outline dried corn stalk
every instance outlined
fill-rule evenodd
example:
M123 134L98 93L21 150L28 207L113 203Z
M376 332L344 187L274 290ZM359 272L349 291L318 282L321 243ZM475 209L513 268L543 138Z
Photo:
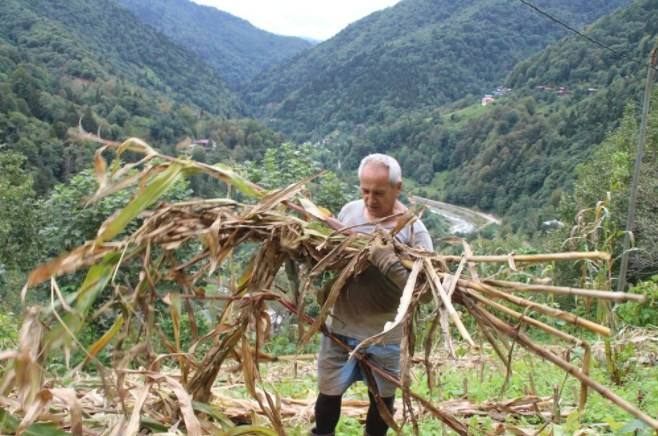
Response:
M299 316L300 336L305 342L320 330L330 335L322 323L345 281L367 267L371 235L355 234L321 212L304 194L305 180L278 191L267 192L223 166L206 164L162 155L140 140L132 139L120 144L104 141L96 156L95 173L100 187L91 202L134 184L140 188L130 203L101 226L95 239L32 271L23 291L51 279L52 306L40 315L48 330L41 336L34 331L17 352L3 352L0 357L10 362L0 388L2 399L22 415L21 430L31 425L57 396L71 403L69 420L50 420L77 433L80 429L79 408L68 393L42 390L44 357L71 346L101 295L107 300L103 307L114 307L114 325L86 351L85 364L95 363L103 379L107 405L120 413L112 425L113 434L136 433L139 428L180 422L190 435L226 430L231 424L220 411L210 408L211 388L225 360L238 357L247 387L276 433L284 434L278 396L267 391L259 373L260 349L269 332L269 318L265 310L269 301L278 301ZM490 343L506 366L510 367L509 339L564 369L582 383L580 408L584 407L588 389L593 389L656 429L658 422L588 377L590 352L588 344L532 317L537 312L601 334L610 334L609 328L516 295L523 292L543 292L584 296L602 300L642 300L641 296L616 293L479 279L474 266L476 262L504 262L512 266L558 260L610 261L606 253L564 253L530 256L473 256L467 245L461 258L425 252L395 243L400 260L413 270L396 321L404 327L402 379L398 382L355 351L355 357L402 388L406 420L411 419L416 427L411 398L416 399L424 409L462 435L469 431L469 425L409 389L410 367L415 348L414 318L421 293L430 292L434 300L425 358L431 387L430 354L436 346L435 334L440 327L450 348L449 322L453 323L466 343L477 347L454 305L460 305L476 322L479 334ZM259 248L232 286L216 298L224 301L219 323L204 337L196 339L188 349L181 349L181 318L185 309L194 333L197 321L190 300L209 301L202 284L229 260L236 248L246 243L259 243ZM176 204L159 204L160 197L180 178L201 172L235 187L250 204L228 199L194 200ZM533 342L518 328L523 324L585 349L582 369L578 369L554 353ZM337 278L316 320L304 314L302 303L323 271L336 271ZM54 278L86 269L86 277L70 306L61 297ZM169 306L175 341L165 336L155 321L155 306L162 301ZM284 264L296 282L293 300L275 289L275 279ZM99 352L112 344L112 367L106 368L96 360ZM144 156L138 162L121 166L119 160L126 150ZM173 374L161 373L161 361L166 358L178 367ZM127 224L141 218L141 226L131 234L122 236ZM398 229L416 218L410 211L399 218ZM158 338L169 352L159 355L152 345ZM115 154L115 163L109 168L103 156L108 150ZM27 317L26 326L38 324L35 310ZM143 377L141 387L135 386L130 375ZM254 425L249 431L267 433L273 431ZM169 388L169 394L159 394L163 384ZM460 263L454 273L447 265ZM203 355L197 351L202 345L208 348ZM119 280L119 272L132 269Z

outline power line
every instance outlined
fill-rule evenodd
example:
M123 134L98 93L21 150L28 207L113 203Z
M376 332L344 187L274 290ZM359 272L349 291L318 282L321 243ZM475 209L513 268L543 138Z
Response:
M531 8L553 21L564 27L570 31L607 50L624 58L655 70L658 70L656 66L647 63L634 58L616 50L607 45L600 42L594 39L574 28L565 23L559 19L553 16L526 0L517 0L520 2Z

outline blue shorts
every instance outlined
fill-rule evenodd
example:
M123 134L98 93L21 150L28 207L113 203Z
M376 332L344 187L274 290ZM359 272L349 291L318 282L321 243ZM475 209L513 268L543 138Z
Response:
M320 393L335 396L342 395L355 382L360 380L367 384L367 380L362 372L359 360L355 358L349 359L349 352L338 345L329 338L323 335L321 341L318 363L318 388ZM367 356L369 360L384 370L393 377L399 380L400 370L400 344L390 345L372 345L360 349L359 352ZM382 397L390 397L395 395L397 387L373 371L373 375L379 392ZM360 341L349 337L333 334L352 349L356 347Z

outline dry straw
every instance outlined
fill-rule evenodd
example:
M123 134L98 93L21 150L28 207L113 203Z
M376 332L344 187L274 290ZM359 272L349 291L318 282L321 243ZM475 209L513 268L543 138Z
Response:
M21 415L20 430L38 421L48 421L81 435L80 407L71 391L44 387L48 356L68 350L102 297L106 316L113 316L113 325L86 352L85 365L93 365L102 378L106 407L119 417L111 421L109 434L134 434L144 427L166 431L177 422L191 435L237 431L234 424L213 404L212 387L225 361L236 358L241 362L245 386L271 425L251 425L241 430L265 434L285 434L278 395L261 379L259 364L268 357L260 348L267 340L270 318L265 309L275 300L299 317L300 339L308 341L320 331L337 341L323 323L344 282L367 267L372 235L355 234L327 216L305 196L306 179L277 191L265 191L223 165L210 165L163 155L136 138L117 144L86 135L90 139L102 142L95 159L95 175L100 187L91 202L130 186L137 190L129 204L102 224L95 239L33 270L23 291L64 274L87 271L84 281L67 305L54 282L51 308L28 310L18 351L2 352L1 358L8 361L0 389L3 407ZM609 328L514 294L529 292L545 292L604 300L642 300L637 295L480 279L474 266L478 262L504 262L512 266L555 261L610 261L607 253L562 253L527 256L474 256L466 245L463 257L424 252L393 242L400 260L412 270L396 323L404 326L402 377L399 381L372 364L360 352L353 352L367 373L376 372L400 386L405 411L402 424L384 416L394 429L408 421L418 430L412 400L461 435L469 432L470 424L410 390L410 370L415 348L414 324L421 294L429 292L434 300L424 358L432 390L430 355L437 345L436 333L441 328L447 348L452 350L450 323L456 326L461 338L472 348L478 347L472 338L476 334L491 344L506 366L510 367L510 341L564 369L582 383L580 408L584 407L588 389L592 389L657 430L658 422L588 377L591 352L587 343L533 318L536 313L603 334L610 334ZM206 174L238 189L242 202L230 199L192 200L175 204L161 204L161 196L181 178L195 174ZM221 295L207 295L203 284L220 268L227 268L237 247L252 242L259 247L239 275L223 283ZM584 348L583 369L578 369L550 350L535 343L519 328L523 325L543 331L556 338ZM336 278L317 319L304 314L304 296L316 292L317 279L326 271L335 271ZM217 325L204 337L198 336L195 306L219 303L222 310ZM165 336L156 322L155 307L163 302L169 307L174 338ZM69 403L70 418L53 417L44 412L56 399ZM274 280L284 268L290 277L291 296L280 292ZM182 349L182 318L187 313L193 338L191 347ZM112 365L107 368L97 360L98 353L111 346ZM128 151L142 157L135 163L121 165L121 156ZM410 211L400 216L397 230L416 218ZM473 318L476 329L469 334L463 316ZM160 355L153 345L157 341L168 350ZM127 225L138 221L139 227L128 234ZM104 156L112 153L115 161L109 166ZM460 263L454 272L447 265Z

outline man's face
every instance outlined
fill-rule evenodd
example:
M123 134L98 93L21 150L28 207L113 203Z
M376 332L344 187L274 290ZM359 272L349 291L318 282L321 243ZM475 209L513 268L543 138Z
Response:
M389 179L388 168L378 164L368 164L363 168L360 182L361 184L361 192L367 211L371 218L382 218L393 214L394 207L401 188L401 182L395 186L391 186Z

